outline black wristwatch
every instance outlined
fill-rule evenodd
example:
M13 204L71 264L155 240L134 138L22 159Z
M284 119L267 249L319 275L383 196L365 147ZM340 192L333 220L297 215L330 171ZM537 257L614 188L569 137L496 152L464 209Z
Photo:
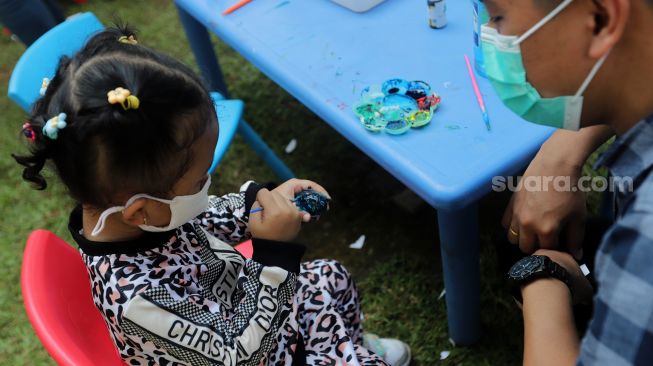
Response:
M544 278L555 278L570 286L569 276L568 272L564 268L545 256L531 255L520 260L512 266L508 273L508 278L513 296L517 301L522 302L521 287L537 279Z

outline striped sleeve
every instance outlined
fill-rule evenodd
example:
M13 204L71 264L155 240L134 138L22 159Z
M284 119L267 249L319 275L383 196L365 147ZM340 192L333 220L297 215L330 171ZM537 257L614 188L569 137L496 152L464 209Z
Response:
M240 192L228 194L220 197L216 196L210 196L207 210L196 218L195 222L207 230L208 233L223 241L232 245L237 244L250 238L250 234L248 229L249 209L254 202L257 193L260 188L255 182L249 181L240 187Z

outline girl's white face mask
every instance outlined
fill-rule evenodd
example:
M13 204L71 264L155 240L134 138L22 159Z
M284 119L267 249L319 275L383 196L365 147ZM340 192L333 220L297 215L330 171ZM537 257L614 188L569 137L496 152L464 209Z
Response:
M170 223L164 227L153 226L144 224L139 226L140 229L150 232L163 232L175 229L190 221L205 211L208 205L208 190L211 183L210 175L200 191L192 195L180 196L175 197L171 200L154 197L146 194L136 194L127 201L124 206L115 206L103 211L96 225L90 236L97 236L104 228L106 220L110 215L123 210L131 205L136 200L140 198L146 198L158 201L169 205L171 214Z

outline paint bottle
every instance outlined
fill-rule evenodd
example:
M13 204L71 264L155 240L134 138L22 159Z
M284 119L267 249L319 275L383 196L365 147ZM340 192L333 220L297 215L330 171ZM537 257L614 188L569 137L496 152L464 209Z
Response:
M480 36L481 32L481 25L485 24L489 22L489 17L486 6L484 4L483 0L472 0L473 4L474 48L474 62L475 68L478 74L484 77L486 77L483 54L481 46Z
M445 0L427 0L427 3L429 15L429 25L431 28L438 29L443 28L447 25L446 10L446 4Z

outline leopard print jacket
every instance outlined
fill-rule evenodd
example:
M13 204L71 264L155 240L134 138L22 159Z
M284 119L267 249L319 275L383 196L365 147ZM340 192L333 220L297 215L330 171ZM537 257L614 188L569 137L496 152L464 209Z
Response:
M249 238L247 208L252 204L259 187L253 183L244 184L239 193L219 197L210 196L208 211L173 231L161 233L146 233L132 241L104 243L88 241L83 235L81 208L75 209L70 218L70 231L80 247L80 252L88 270L93 300L103 317L121 357L130 365L257 365L275 346L275 340L281 331L290 311L303 247L294 244L273 242L253 239L255 253L252 259L246 259L231 246Z

